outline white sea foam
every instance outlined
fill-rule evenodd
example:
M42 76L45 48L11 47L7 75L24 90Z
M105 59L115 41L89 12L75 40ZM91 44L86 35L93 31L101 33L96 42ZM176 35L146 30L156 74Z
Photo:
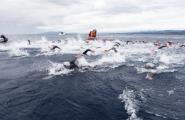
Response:
M36 52L36 56L45 55L47 56L59 54L79 54L83 52L83 51L87 49L91 49L95 51L94 53L90 53L90 55L98 55L102 57L91 62L88 62L84 59L79 60L80 62L79 61L80 66L88 66L93 67L97 66L101 67L102 66L106 66L112 68L119 67L117 66L123 65L127 65L129 66L131 64L137 69L138 73L149 72L159 73L166 72L172 72L176 71L176 67L179 67L184 66L185 62L185 56L182 48L181 52L179 53L176 52L176 47L174 48L158 50L152 43L138 43L126 45L124 41L117 40L113 41L106 41L100 40L92 41L88 43L80 38L76 39L72 38L68 38L65 40L61 40L58 42L54 42L50 40L43 36L40 40L31 41L31 45L28 45L28 44L27 40L23 41L16 41L1 45L0 48L1 51L8 51L9 55L12 56L30 56L31 54L25 49L23 48L36 48L40 50ZM112 48L115 43L115 42L119 42L121 44L118 49L117 47L118 52L114 53L113 51L107 52L104 51ZM151 63L149 62L157 64L156 69L145 69L144 66L147 63ZM61 50L51 50L51 45L55 45L60 46Z
M29 56L29 53L27 51L21 50L18 48L13 48L13 50L12 48L10 52L9 50L9 55L12 56Z
M170 95L169 96L174 94L175 91L173 90L169 90L166 92Z
M78 62L80 67L87 66L91 67L99 66L101 69L101 66L106 66L112 68L119 67L117 66L128 64L128 65L133 64L139 73L147 72L151 72L156 74L164 72L172 72L176 71L175 67L179 65L180 65L184 64L185 56L180 54L176 54L175 52L171 51L170 52L166 50L156 50L156 49L153 44L150 43L144 44L139 43L122 46L122 45L118 48L118 53L110 52L107 53L103 51L110 49L114 45L115 41L109 41L105 42L100 40L94 41L87 43L81 39L71 39L57 43L57 46L61 47L62 50L55 51L51 51L48 46L55 44L43 37L41 41L39 41L34 44L38 45L40 44L42 52L41 54L47 55L60 54L79 54L83 52L84 50L89 49L95 50L95 53L90 53L90 55L99 55L103 56L99 59L97 59L92 62L87 62L84 58L79 59ZM151 60L156 64L158 64L155 69L148 69L144 68L145 63L150 62L151 62ZM142 62L144 63L138 66L138 62ZM122 44L123 44L125 43L123 41L118 41Z
M132 90L130 90L126 88L127 89L123 90L123 93L119 95L119 99L123 100L121 101L124 102L125 106L124 105L126 112L127 110L127 114L129 115L129 118L126 120L143 120L137 116L137 112L139 111L139 102L136 98L135 92Z
M64 75L69 73L73 71L73 70L66 69L63 65L64 64L58 63L56 63L50 62L50 67L48 69L49 75Z

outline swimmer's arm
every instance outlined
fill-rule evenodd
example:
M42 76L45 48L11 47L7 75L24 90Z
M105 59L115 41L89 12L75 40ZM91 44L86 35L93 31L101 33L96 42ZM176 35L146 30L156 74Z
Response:
M85 50L82 54L87 55L88 52L93 52L94 53L96 51L89 49Z
M61 50L61 48L57 46L55 47Z
M112 48L111 48L107 50L104 50L104 52L108 52L114 49Z
M185 47L185 45L181 45L180 47Z
M108 52L112 50L115 52L116 52L118 51L114 48L110 48L112 49L104 50L104 52Z
M161 49L168 46L162 46L157 49Z

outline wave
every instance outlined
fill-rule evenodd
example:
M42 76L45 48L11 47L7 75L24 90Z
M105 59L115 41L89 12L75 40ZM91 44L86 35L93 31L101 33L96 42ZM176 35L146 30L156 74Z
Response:
M130 117L126 120L142 120L142 118L139 118L137 115L138 112L140 108L139 109L140 102L141 101L137 100L136 92L133 90L131 90L127 88L125 89L124 89L122 94L119 95L119 99L123 100L120 102L124 102L124 107L127 112L127 113L129 116Z

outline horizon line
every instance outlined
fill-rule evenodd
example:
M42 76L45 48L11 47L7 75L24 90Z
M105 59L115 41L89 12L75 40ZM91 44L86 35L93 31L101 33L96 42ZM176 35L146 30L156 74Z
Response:
M120 34L118 33L122 34L137 33L145 33L149 32L147 33L152 32L158 32L173 31L185 31L185 29L165 29L163 30L142 30L128 31L124 31L120 32L122 31L116 32L115 31L109 32L97 32L100 34L109 34L107 33L115 34L113 33ZM6 35L34 35L45 34L49 33L47 34L52 33L59 33L64 31L47 31L45 32L31 33L3 33ZM72 34L88 34L88 32L65 32L63 33Z

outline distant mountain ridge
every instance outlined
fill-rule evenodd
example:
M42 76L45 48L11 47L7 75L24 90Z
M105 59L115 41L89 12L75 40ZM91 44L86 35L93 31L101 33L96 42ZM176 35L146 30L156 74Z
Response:
M51 31L47 32L41 33L42 34L46 35L44 34L49 35L57 35L61 32L55 31Z
M159 31L147 31L133 32L124 32L120 33L120 32L116 34L131 34L129 35L134 34L159 34L174 35L185 35L185 30L161 30ZM62 32L54 31L48 31L50 32L45 32L40 34L49 35L57 35ZM98 34L112 34L110 33L101 33L101 32ZM70 34L78 34L76 33L67 33Z
M129 32L125 34L160 34L173 35L185 35L185 30L163 30L159 31L149 31L135 32Z

